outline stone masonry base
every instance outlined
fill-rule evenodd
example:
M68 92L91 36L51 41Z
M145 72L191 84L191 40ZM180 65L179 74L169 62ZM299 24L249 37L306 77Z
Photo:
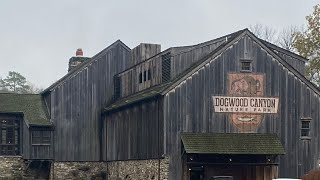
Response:
M22 158L18 156L14 156L10 157L11 156L6 157L0 156L0 179L22 179L23 173L23 163L24 165Z
M44 180L48 178L49 177L49 173L50 161L43 160L33 161L29 161L23 160L21 156L0 156L0 180L4 179L7 180L34 179L40 180Z
M134 160L125 161L103 162L54 162L51 166L50 175L50 179L96 179L121 180L125 179L138 180L144 180L153 179L157 180L159 176L161 180L168 180L168 170L169 166L167 157L166 159Z

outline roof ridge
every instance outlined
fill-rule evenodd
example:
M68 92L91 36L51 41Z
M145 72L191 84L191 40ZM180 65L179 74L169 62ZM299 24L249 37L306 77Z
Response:
M295 53L283 48L272 43L257 37L260 41L270 48L274 49L275 50L279 50L289 56L295 58L304 62L308 62L308 59L300 55Z
M19 93L11 92L13 93L7 92L0 92L0 95L8 94L13 95L42 95L40 94L26 93Z
M268 51L269 49L269 52L268 53L276 59L278 59L280 63L286 67L292 73L301 80L315 92L320 96L320 91L319 87L318 87L314 84L308 80L308 79L292 66L285 60L280 56L273 51L266 45L257 37L251 32L249 31L247 31L248 36L250 37L259 44L260 42L260 46ZM263 47L264 46L266 47Z
M241 31L242 33L235 37L230 41L222 44L210 53L197 62L196 61L195 66L196 67L192 66L183 72L183 73L173 80L173 82L171 86L161 92L162 96L163 95L167 93L199 69L205 65L208 60L209 62L209 57L214 56L218 56L219 52L233 44L235 40L237 40L246 35L253 39L252 40L256 42L272 56L276 59L290 71L301 80L315 92L319 95L320 95L320 89L308 80L298 71L294 68L287 62L278 55L273 51L258 38L249 30L245 29Z
M59 84L63 82L70 77L78 72L85 67L91 63L105 51L106 51L114 46L118 44L125 45L125 46L123 47L131 49L129 47L124 44L121 40L117 40L110 45L105 48L95 55L90 58L89 60L82 63L66 74L58 80L42 91L40 94L44 94L51 89L55 87Z
M244 35L246 31L250 31L247 29L243 29L245 30L237 31L237 33L238 35L232 38L232 40L223 43L208 54L199 60L194 63L189 68L184 71L173 80L172 81L172 85L168 88L166 89L162 92L160 93L163 95L165 94L173 88L171 87L175 87L176 86L171 86L174 84L179 83L177 82L182 81L185 79L191 74L193 74L193 71L195 71L199 69L201 67L206 64L206 63L209 59L209 57L214 56L218 54L223 52L223 50L230 46L237 40Z

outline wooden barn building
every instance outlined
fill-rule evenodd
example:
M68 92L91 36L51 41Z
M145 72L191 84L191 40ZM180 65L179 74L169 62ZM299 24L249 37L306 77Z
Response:
M307 59L258 38L246 29L200 44L189 46L174 47L161 51L160 44L140 44L132 50L120 41L117 41L91 58L83 58L80 50L69 60L69 71L66 75L46 89L39 95L0 94L0 138L1 156L6 162L11 157L19 157L25 174L34 167L45 167L51 179L75 178L134 179L202 180L224 179L245 180L269 180L279 177L297 178L320 166L320 97L320 90L304 77Z

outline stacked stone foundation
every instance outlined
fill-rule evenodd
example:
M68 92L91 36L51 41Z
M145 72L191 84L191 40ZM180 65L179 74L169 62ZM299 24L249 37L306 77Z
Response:
M24 164L22 158L17 156L11 156L13 157L7 156L4 157L0 156L0 179L22 179L23 173Z
M166 157L165 159L137 160L120 161L108 162L54 162L51 167L50 174L50 179L95 179L122 180L127 179L138 180L144 180L153 179L157 180L159 176L161 180L168 180L168 171L169 165L168 160Z

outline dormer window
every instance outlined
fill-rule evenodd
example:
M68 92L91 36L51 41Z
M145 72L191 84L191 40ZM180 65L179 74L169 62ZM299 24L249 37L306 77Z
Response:
M245 59L241 59L240 62L240 71L243 72L252 72L252 60Z

